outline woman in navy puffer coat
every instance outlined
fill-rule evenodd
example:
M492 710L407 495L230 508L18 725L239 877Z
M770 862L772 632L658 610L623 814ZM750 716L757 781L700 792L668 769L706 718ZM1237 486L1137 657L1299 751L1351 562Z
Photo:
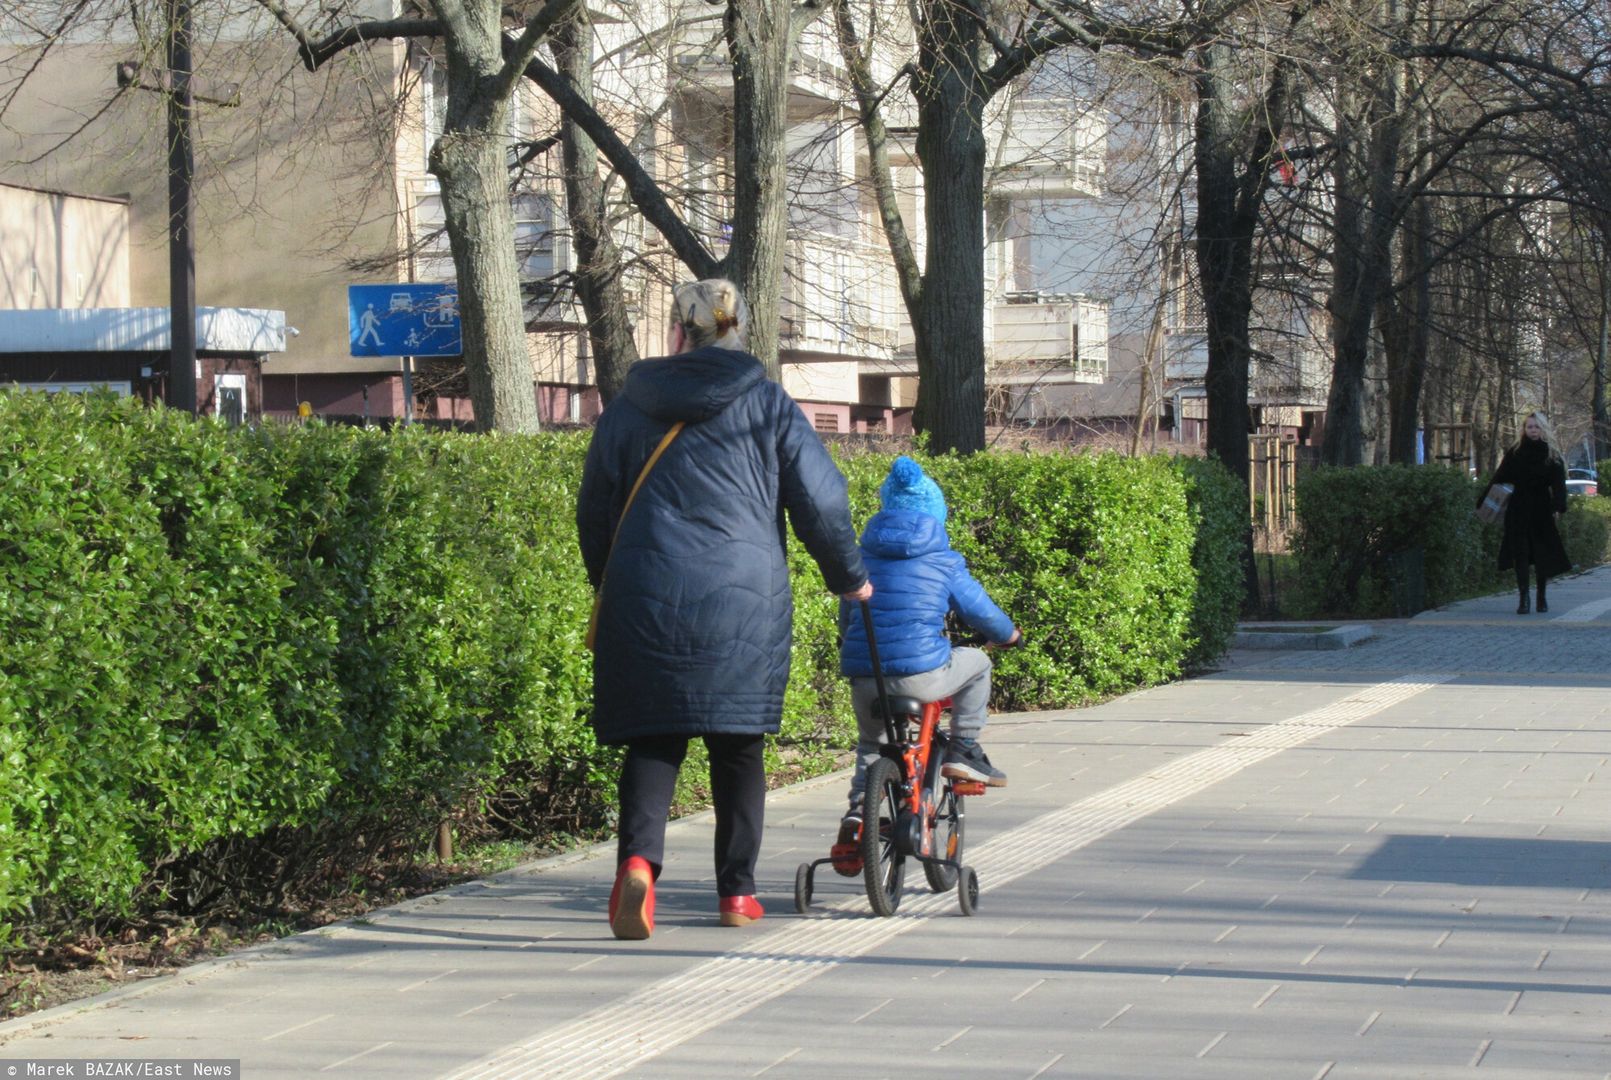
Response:
M785 514L835 593L856 598L872 595L850 520L846 482L797 405L743 347L749 315L733 283L716 279L679 287L674 296L672 346L680 355L641 362L630 370L623 392L602 414L586 459L577 512L580 543L590 580L601 596L594 657L594 725L599 742L627 746L621 779L618 872L609 912L615 936L642 939L653 931L653 880L661 872L666 817L689 737L702 736L709 752L716 827L717 884L723 925L744 925L760 917L753 876L761 840L765 787L762 753L765 734L779 731L790 662L793 602L785 553ZM685 422L623 513L629 494L663 435L678 421Z

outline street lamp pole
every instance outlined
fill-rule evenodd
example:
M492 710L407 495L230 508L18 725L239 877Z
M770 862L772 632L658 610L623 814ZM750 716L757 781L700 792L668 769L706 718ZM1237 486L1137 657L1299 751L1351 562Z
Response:
M171 81L167 99L168 145L170 290L170 368L168 406L192 413L197 411L197 379L193 197L194 161L192 131L194 104L192 85L192 25L191 0L169 0L168 76Z

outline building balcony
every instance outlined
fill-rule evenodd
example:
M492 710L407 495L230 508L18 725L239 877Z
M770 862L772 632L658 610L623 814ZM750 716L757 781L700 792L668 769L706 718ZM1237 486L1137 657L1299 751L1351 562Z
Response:
M780 345L790 363L852 359L884 362L893 361L902 344L911 340L911 332L886 247L815 230L793 230L789 239L790 254L782 288Z
M986 381L998 385L1080 383L1102 383L1108 378L1108 302L1077 294L1011 293L993 308L990 364Z
M819 19L801 35L790 63L790 95L795 106L817 111L851 100L849 80L830 19ZM709 14L711 8L701 3L684 4L684 27L672 50L672 63L668 76L673 90L690 82L706 93L730 97L732 90L731 63L720 23L701 17Z
M1000 197L1057 198L1101 196L1105 190L1107 123L1105 115L1066 100L1017 100L992 122L992 132L999 151L989 178L991 194Z

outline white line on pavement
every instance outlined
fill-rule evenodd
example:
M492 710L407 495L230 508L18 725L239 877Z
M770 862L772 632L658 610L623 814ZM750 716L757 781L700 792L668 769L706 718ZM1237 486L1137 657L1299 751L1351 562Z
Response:
M1554 617L1551 621L1570 622L1590 622L1611 611L1611 597L1598 600L1576 606L1562 614Z
M825 910L828 917L793 921L747 945L700 964L487 1057L451 1074L451 1080L536 1078L589 1080L618 1075L700 1034L791 991L848 960L868 953L958 902L951 893L909 896L895 918L867 918L865 898L849 898ZM1450 679L1452 675L1412 675L1367 687L1336 703L1259 728L1242 738L1165 763L1143 775L1013 829L980 846L971 861L979 873L983 892L993 890L1291 747L1386 710Z

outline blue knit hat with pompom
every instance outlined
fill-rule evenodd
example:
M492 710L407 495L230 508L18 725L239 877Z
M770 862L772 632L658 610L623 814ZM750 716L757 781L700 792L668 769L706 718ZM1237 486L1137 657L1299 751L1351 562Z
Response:
M921 512L936 518L943 524L947 517L947 507L941 490L916 461L905 454L897 457L880 489L881 506L887 510L899 509Z

